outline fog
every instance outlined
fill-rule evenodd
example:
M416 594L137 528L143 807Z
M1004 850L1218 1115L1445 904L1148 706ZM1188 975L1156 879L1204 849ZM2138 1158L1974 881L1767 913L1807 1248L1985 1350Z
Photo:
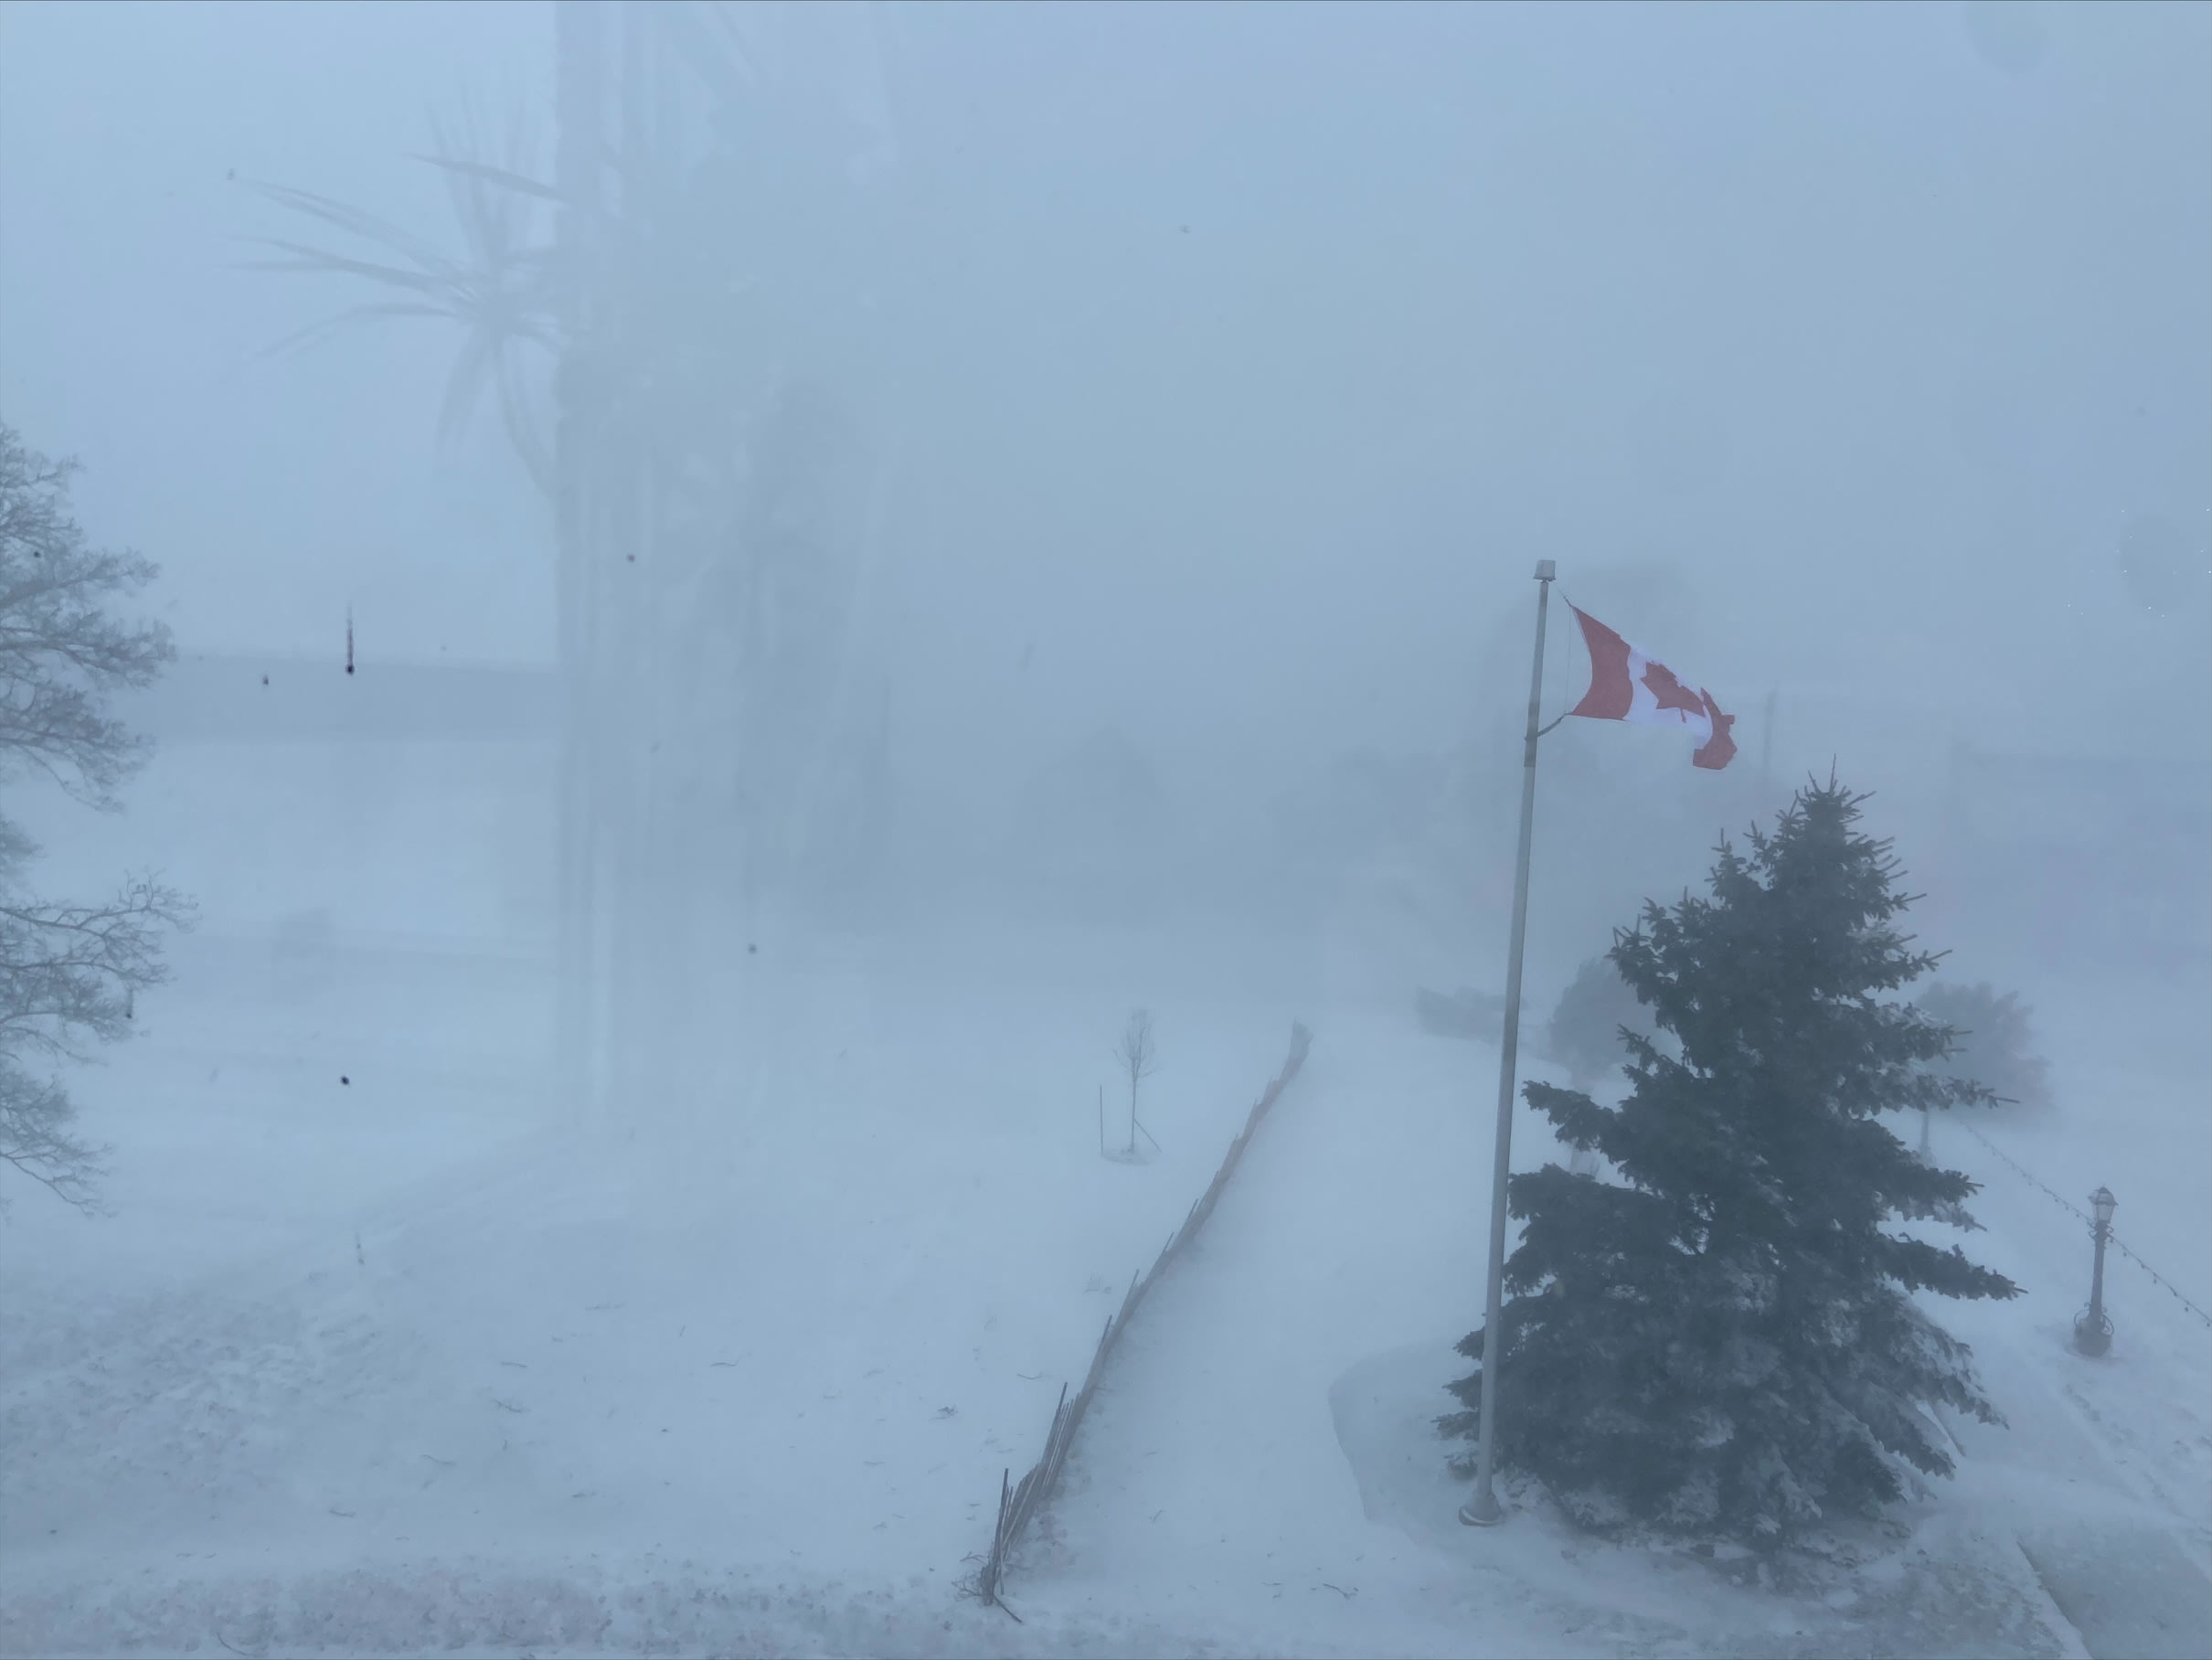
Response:
M1527 951L1529 1029L1642 903L1701 885L1714 848L1834 771L1909 870L1923 942L2034 1006L2068 1128L2015 1154L2043 1175L2121 1186L2144 1254L2203 1304L2212 866L2212 7L2194 5L957 5L17 4L0 8L0 415L32 450L81 461L72 502L90 537L159 562L137 605L174 631L177 663L115 710L158 746L112 815L18 778L4 809L40 844L32 889L87 895L154 867L199 905L135 1045L70 1085L113 1163L111 1218L87 1226L18 1182L6 1278L33 1285L11 1352L97 1358L93 1311L190 1263L194 1297L290 1253L369 1270L356 1219L452 1174L561 1157L595 1175L643 1146L693 1183L728 1151L762 1194L823 1190L847 1158L991 1180L1012 1255L1069 1256L1118 1287L1196 1197L1301 1019L1329 1112L1385 1113L1351 1189L1308 1190L1294 1162L1238 1177L1351 1218L1412 1208L1378 1149L1462 1164L1430 1240L1459 1300L1402 1312L1401 1345L1478 1325L1494 1044L1439 1046L1413 1019L1418 990L1503 989L1538 559L1553 560L1542 718L1564 714L1591 674L1566 600L1659 655L1735 717L1736 761L1708 772L1673 733L1570 719L1541 740ZM472 336L450 317L367 315L291 343L350 308L423 297L344 270L269 271L288 244L407 266L286 190L367 213L445 256L481 259L453 197L492 203L548 261L541 329L458 400ZM1069 1112L1080 1155L1128 1008L1156 1007L1171 1060L1147 1197L1054 1197L1017 1149ZM114 1535L58 1474L16 1505L81 1554L42 1558L19 1647L182 1643L171 1604L88 1624L90 1591L204 1526ZM1226 1591L1092 1629L1063 1611L1038 1646L1289 1642ZM1081 1378L1101 1305L1052 1283L974 1297L1050 1327L1019 1373ZM618 1526L445 1537L445 1548L528 1563L660 1541L643 1499ZM1005 1399L1004 1446L953 1454L962 1506L1037 1455L1040 1382ZM923 1186L899 1224L957 1282L962 1195ZM374 1152L305 1079L383 1078ZM946 1591L989 1521L960 1507L916 1552ZM875 1572L829 1517L803 1544L811 1572ZM1317 1645L1454 1644L1436 1627L1336 1626ZM223 1573L279 1525L226 1497ZM853 1314L816 1286L790 1329L835 1346ZM254 1467L281 1486L346 1455L304 1442ZM867 1651L872 1639L792 1615L777 1642ZM620 1184L583 1208L618 1231L657 1208ZM926 1118L933 1152L871 1141L876 1112ZM1114 1582L1075 1514L1058 1571ZM466 1247L433 1231L399 1250L433 1279ZM444 1332L463 1316L378 1305L384 1328ZM931 1644L1030 1640L927 1620ZM235 1459L172 1484L229 1494ZM827 1069L869 1045L867 1082Z

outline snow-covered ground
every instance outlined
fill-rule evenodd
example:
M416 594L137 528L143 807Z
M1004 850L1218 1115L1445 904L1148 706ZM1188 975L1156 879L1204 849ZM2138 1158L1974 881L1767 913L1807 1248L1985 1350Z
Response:
M1526 1493L1506 1527L1464 1530L1430 1425L1478 1305L1494 1051L1421 1035L1409 1006L1340 995L1366 976L1322 952L1235 952L1183 938L1027 935L822 945L717 993L747 1003L760 1068L666 1133L649 1112L601 1127L565 1125L549 1074L551 988L541 955L339 931L330 938L188 940L173 986L141 1002L144 1038L81 1082L91 1130L116 1144L112 1218L88 1222L20 1189L0 1242L0 1652L1871 1654L2204 1654L2212 1644L2212 1333L2123 1260L2111 1268L2115 1352L2090 1364L2063 1344L2088 1275L2080 1226L1950 1124L1937 1149L1985 1180L1976 1251L2031 1288L2016 1304L1943 1311L1975 1347L2010 1431L1961 1428L1962 1471L1839 1559L1778 1585L1746 1582L1740 1563L1599 1545L1569 1533ZM2085 1005L2058 1018L2059 1112L1986 1133L2069 1197L2103 1180L2121 1195L2120 1232L2200 1306L2210 1305L2202 1081L2193 1048L2106 1067L2065 1023L2120 1017ZM1080 1378L1106 1313L1184 1213L1282 1055L1293 1015L1314 1022L1313 1059L1271 1118L1206 1233L1143 1308L1005 1596L1022 1622L958 1593L989 1535L1001 1472L1033 1461L1062 1381ZM1143 1116L1165 1149L1143 1165L1101 1159L1095 1113L1122 1017L1139 1001L1154 1009L1164 1062ZM1523 1112L1515 1164L1551 1157L1549 1136Z
M1973 1345L2009 1431L1957 1423L1962 1471L1826 1562L1799 1564L1793 1578L1739 1582L1730 1563L1603 1545L1575 1534L1526 1492L1509 1527L1478 1532L1455 1520L1466 1489L1441 1469L1430 1424L1464 1362L1449 1352L1452 1315L1477 1296L1487 1134L1469 1099L1495 1052L1409 1046L1401 1026L1374 1020L1335 1027L1248 1163L1249 1180L1182 1273L1157 1294L1073 1460L1070 1481L1016 1606L1061 1615L1126 1607L1133 1594L1244 1652L1447 1654L1714 1654L2202 1655L2212 1645L2212 1414L2206 1411L2212 1333L2127 1263L2112 1266L2111 1305L2130 1335L2100 1363L2071 1355L2064 1337L2086 1290L2088 1242L2078 1226L1952 1124L1939 1129L1941 1154L1985 1177L1978 1251L2030 1289L2014 1304L1937 1311ZM2093 1150L2150 1126L2053 1118L2040 1124L1982 1126L2023 1163L2081 1185L2112 1164ZM1556 1148L1524 1108L1516 1125L1516 1165L1542 1162ZM2202 1199L2172 1230L2197 1249L2168 1261L2204 1274ZM2203 1185L2202 1163L2169 1186Z

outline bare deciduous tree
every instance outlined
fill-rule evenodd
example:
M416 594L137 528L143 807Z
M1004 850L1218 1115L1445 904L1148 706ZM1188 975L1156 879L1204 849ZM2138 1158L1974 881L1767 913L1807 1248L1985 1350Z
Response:
M117 688L144 686L175 654L166 629L156 622L124 622L108 609L113 600L141 589L158 572L137 554L92 548L69 513L68 484L75 466L28 452L12 428L0 421L0 781L41 774L88 808L114 810L117 788L146 759L147 746L107 713L106 697ZM72 1104L58 1078L37 1076L26 1061L85 1061L93 1047L128 1033L137 991L165 978L160 945L164 930L190 922L189 902L149 877L133 877L105 903L60 903L30 897L21 876L37 849L17 825L0 816L0 1159L82 1209L94 1208L99 1151L71 1133Z
M1150 1141L1151 1132L1143 1130L1137 1117L1138 1091L1142 1080L1158 1070L1150 1012L1140 1008L1132 1013L1122 1037L1114 1052L1128 1075L1130 1091L1130 1133L1126 1154L1133 1157L1136 1152L1136 1138L1141 1130Z

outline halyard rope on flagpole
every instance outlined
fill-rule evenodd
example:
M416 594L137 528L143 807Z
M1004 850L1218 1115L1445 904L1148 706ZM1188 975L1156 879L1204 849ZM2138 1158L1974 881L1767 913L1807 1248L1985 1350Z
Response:
M1539 730L1539 739L1564 722L1581 700L1577 691L1578 666L1582 672L1579 677L1586 692L1593 668L1589 660L1588 646L1580 629L1579 626L1564 630L1562 644L1557 654L1565 685L1557 694L1557 703L1561 712ZM1559 583L1558 596L1570 613L1579 615L1579 610Z
M2095 1226L2091 1218L2006 1154L1971 1124L1962 1123L1961 1127L2015 1172L2085 1224ZM2207 1326L2212 1328L2212 1316L2185 1295L2110 1231L2108 1223L2106 1238L2108 1241Z

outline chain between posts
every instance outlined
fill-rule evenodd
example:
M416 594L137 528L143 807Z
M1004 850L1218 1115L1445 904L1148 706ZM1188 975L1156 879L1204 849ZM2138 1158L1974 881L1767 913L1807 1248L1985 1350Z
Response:
M2094 1227L2092 1218L2011 1157L1972 1125L1962 1123L1961 1127L2015 1172L2081 1221ZM2109 1242L2208 1327L2212 1327L2212 1315L2196 1304L2110 1231L2109 1223L2106 1237Z

